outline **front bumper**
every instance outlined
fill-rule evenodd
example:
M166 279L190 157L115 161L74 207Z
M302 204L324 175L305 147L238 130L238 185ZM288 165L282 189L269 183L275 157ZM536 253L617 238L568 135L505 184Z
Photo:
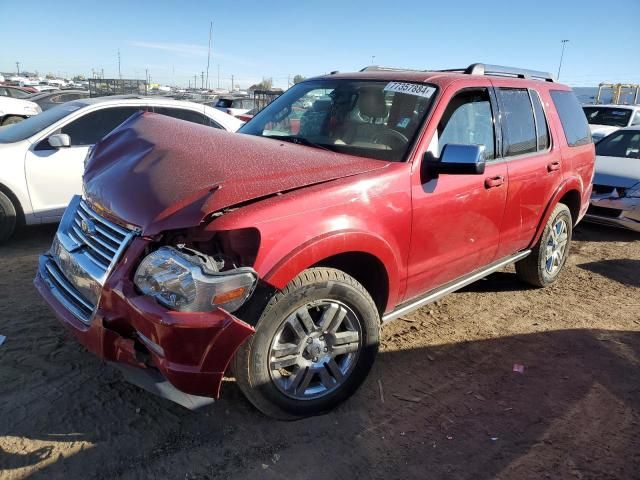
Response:
M130 244L104 282L98 302L89 321L78 318L61 295L55 278L51 276L53 257L50 252L40 257L38 272L34 281L35 287L63 325L90 351L102 359L145 370L153 377L158 373L180 392L195 396L217 398L224 373L235 351L255 329L220 308L211 312L180 312L168 310L149 297L138 294L130 278L137 261L144 253L149 241L137 236Z
M590 222L629 229L640 233L640 198L616 197L607 197L593 195L591 199L590 205L586 215L585 220Z

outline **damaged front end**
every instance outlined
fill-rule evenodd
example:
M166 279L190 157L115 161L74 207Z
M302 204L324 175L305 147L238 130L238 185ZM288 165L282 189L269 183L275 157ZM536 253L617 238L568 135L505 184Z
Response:
M41 256L35 286L60 320L87 349L105 360L119 365L129 381L189 408L199 408L218 396L224 372L239 345L254 332L254 328L232 315L252 294L257 284L257 274L247 264L255 254L255 234L252 230L198 236L197 229L164 233L151 237L131 227L116 223L102 216L80 197L75 197L64 215L50 251ZM235 253L225 244L236 240L239 253Z
M611 187L599 185L594 185L589 208L584 220L606 225L619 227L635 231L640 233L640 183L630 188L617 187Z

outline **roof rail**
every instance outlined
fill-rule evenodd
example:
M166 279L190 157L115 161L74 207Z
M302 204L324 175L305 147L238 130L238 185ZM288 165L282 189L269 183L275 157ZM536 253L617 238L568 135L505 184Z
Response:
M361 69L360 72L374 71L378 71L401 72L420 72L425 70L418 70L405 68L389 67L382 66L376 65L371 65Z
M504 76L521 78L526 79L534 79L552 82L556 81L550 73L513 67L477 63L473 63L466 68L439 70L443 72L458 72L471 75L483 75Z

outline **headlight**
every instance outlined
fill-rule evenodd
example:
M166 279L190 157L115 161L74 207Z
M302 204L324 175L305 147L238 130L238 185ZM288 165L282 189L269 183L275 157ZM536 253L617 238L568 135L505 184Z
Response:
M634 185L634 186L627 190L625 196L629 198L640 198L640 183L638 183Z
M25 106L24 109L24 113L27 115L36 115L41 112L41 111L40 107L30 106Z
M171 247L161 247L143 259L134 276L134 282L143 294L153 297L161 304L173 310L192 312L208 312L219 306L230 312L237 310L252 294L257 280L257 274L250 268L240 268L223 272L216 271L215 263L196 255L191 255Z

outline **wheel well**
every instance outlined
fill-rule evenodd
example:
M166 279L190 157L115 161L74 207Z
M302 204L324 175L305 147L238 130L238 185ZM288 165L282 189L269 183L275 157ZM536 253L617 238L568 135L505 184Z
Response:
M581 197L579 192L575 190L569 190L558 202L565 204L569 209L571 213L572 219L574 226L577 223L580 212L581 202Z
M389 293L389 282L387 272L382 262L376 257L368 253L360 252L347 252L330 257L323 260L314 265L314 267L326 267L335 268L344 272L356 279L370 294L381 316L385 310Z
M0 191L8 197L14 206L16 210L18 226L21 226L25 224L25 218L23 210L21 205L18 199L9 188L4 185L0 183Z

